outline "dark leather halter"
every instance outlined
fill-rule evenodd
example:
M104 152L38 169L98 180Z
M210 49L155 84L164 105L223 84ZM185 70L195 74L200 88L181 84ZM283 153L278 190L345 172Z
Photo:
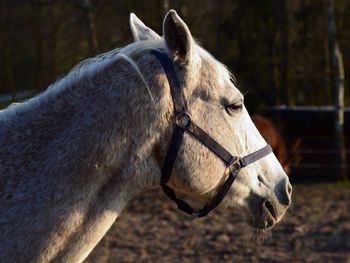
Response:
M219 205L225 196L239 173L240 169L264 157L272 152L270 145L267 145L261 149L254 152L242 158L233 156L209 135L193 122L189 113L188 113L186 101L181 90L180 82L175 71L173 62L166 53L156 50L152 50L151 52L160 62L166 74L169 84L174 105L175 121L171 140L161 172L161 185L166 195L174 201L175 201L179 209L190 215L198 217L204 217L212 210ZM189 204L182 200L177 198L175 193L170 187L166 185L170 178L173 166L177 156L185 130L189 133L209 149L225 163L228 169L229 173L228 177L210 203L204 205L203 209L197 210L193 209Z

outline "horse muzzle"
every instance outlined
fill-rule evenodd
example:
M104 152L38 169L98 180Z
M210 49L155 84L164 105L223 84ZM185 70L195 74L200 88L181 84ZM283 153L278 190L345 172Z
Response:
M257 194L251 194L247 199L248 207L247 211L248 221L249 225L255 228L259 229L263 229L270 228L280 221L289 207L291 203L292 187L287 178L286 179L277 184L274 190L270 192L267 196L260 196Z

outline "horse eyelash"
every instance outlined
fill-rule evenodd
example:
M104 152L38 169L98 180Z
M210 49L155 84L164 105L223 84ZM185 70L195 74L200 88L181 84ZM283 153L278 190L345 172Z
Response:
M224 107L226 108L226 109L234 111L237 111L242 109L243 105L242 103L234 103L230 104Z

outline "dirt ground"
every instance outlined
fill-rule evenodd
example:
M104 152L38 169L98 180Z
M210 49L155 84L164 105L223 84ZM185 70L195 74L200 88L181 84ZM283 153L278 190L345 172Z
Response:
M224 210L215 210L206 219L194 219L177 210L174 205L160 190L148 192L131 202L121 215L105 237L99 244L85 262L191 262L315 262L350 262L350 186L343 186L327 184L293 185L293 206L285 216L284 220L278 224L264 240L252 240L247 233L251 232L239 216L235 216Z

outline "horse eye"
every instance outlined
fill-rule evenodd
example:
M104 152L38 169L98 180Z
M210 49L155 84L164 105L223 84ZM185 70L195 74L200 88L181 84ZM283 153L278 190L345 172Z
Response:
M232 103L234 104L227 105L225 108L228 113L229 114L233 114L242 109L243 105L242 103Z

